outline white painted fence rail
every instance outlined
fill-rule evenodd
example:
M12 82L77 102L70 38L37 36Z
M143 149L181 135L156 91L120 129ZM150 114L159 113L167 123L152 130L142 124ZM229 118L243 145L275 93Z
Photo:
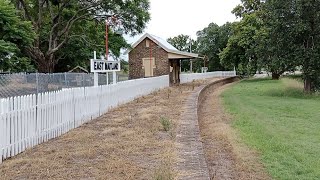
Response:
M43 93L36 95L18 96L4 99L0 99L0 163L5 159L16 155L27 149L61 135L89 121L102 115L112 108L124 103L129 102L140 96L148 94L156 90L169 86L169 76L162 76L151 78L125 81L115 84L96 87L86 87L65 89L58 91ZM193 80L217 77L226 77L235 76L235 72L231 71L229 72L212 72L201 74L181 74L181 83L193 82Z
M17 96L12 98L0 99L0 163L5 159L17 155L25 150L48 140L59 136L105 113L112 108L124 103L131 101L140 96L148 94L158 89L164 88L169 86L169 80L168 76L161 76L152 78L132 80L120 82L118 84L95 87L88 87L65 89L58 91L46 93L42 93L37 95Z
M183 74L180 75L180 81L181 83L185 83L192 82L194 80L210 78L217 77L231 77L236 76L236 72L234 71L217 71L215 72L201 73Z

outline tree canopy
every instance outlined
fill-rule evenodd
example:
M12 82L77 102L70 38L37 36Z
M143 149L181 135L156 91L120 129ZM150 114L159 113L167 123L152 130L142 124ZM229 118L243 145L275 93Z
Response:
M197 32L198 40L197 38L198 44L198 53L199 53L208 57L209 62L208 63L208 70L210 71L219 70L232 69L229 67L225 67L221 65L219 56L218 54L225 48L228 41L229 37L231 34L231 23L227 23L219 27L216 23L212 23L202 30Z
M320 89L320 1L312 0L291 0L287 1L277 0L241 0L241 4L235 7L232 12L241 20L239 22L229 23L219 26L215 23L211 23L205 28L197 33L197 53L209 57L209 71L232 69L235 67L239 75L248 76L255 74L258 71L264 70L272 73L272 79L279 79L284 72L302 69L303 78L305 83L304 91L309 92L313 92ZM186 37L180 36L170 39L172 44L182 50L186 49Z
M79 0L0 0L0 65L2 70L18 71L22 70L26 71L32 69L33 64L41 72L66 71L77 65L87 67L93 51L96 50L104 56L105 40L105 20L109 19L111 28L109 32L109 45L111 52L118 57L121 48L129 46L123 37L114 32L121 27L126 34L135 35L142 32L150 18L148 0ZM207 65L210 71L219 70L231 70L234 66L240 75L250 76L258 71L265 70L272 73L273 79L279 79L280 75L287 71L293 71L298 67L302 69L306 92L312 92L320 89L320 1L314 0L241 0L240 4L232 11L241 21L227 24L220 26L212 22L205 28L197 32L197 40L192 40L188 35L180 35L167 40L180 51L189 51L191 46L191 50L207 57L209 61ZM189 62L184 62L182 66L185 70L189 69ZM198 60L197 69L204 65ZM33 60L32 65L29 59Z
M73 50L79 48L79 44L85 44L88 46L102 47L104 38L102 35L103 29L106 18L111 18L112 23L116 19L121 21L121 24L117 24L124 30L124 33L134 35L142 32L150 18L149 11L149 0L143 0L126 1L120 0L99 0L95 1L87 0L38 0L12 0L17 9L21 10L21 18L31 22L34 30L37 35L32 46L26 47L24 50L35 62L40 72L53 72L56 65L64 60L73 53L77 54L79 52L66 52L65 49ZM118 50L120 46L124 47L127 45L122 38L117 37L109 39L116 45L110 47L114 54L119 54ZM87 52L93 49L81 46L80 50ZM79 57L76 61L87 56L84 55Z
M9 71L13 72L18 71L27 71L33 69L28 58L22 56L20 49L24 48L32 44L35 34L33 33L31 23L26 21L22 21L16 14L16 10L12 4L5 0L0 0L0 69L4 71Z
M167 41L176 48L181 51L188 52L193 51L193 52L197 51L197 41L193 40L190 36L181 34L175 37L169 38L168 37ZM182 71L189 71L190 69L190 61L185 60L180 63L182 63L181 66ZM198 67L195 68L198 69Z
M236 7L233 11L235 15L242 18L239 23L235 23L232 29L234 34L229 38L227 47L219 54L223 65L226 66L235 65L240 73L249 75L262 68L272 73L273 79L279 79L280 75L287 71L294 71L297 67L301 66L305 85L305 92L315 91L320 88L320 33L320 1L311 0L291 0L287 1L275 0L241 0L242 3Z

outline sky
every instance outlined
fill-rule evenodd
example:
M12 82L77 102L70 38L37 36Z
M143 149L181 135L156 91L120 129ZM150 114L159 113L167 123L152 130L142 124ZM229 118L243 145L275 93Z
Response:
M236 18L231 12L236 5L240 4L240 0L150 0L150 9L151 19L146 28L144 32L138 36L132 37L127 36L125 37L129 44L132 44L136 41L146 32L155 35L164 39L177 36L181 34L188 35L195 39L196 39L196 32L203 29L213 22L219 25L223 25L227 22L232 22L236 20Z

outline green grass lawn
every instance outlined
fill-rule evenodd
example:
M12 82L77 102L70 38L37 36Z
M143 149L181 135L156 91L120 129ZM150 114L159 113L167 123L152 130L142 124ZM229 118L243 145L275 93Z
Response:
M224 104L228 112L234 115L233 127L238 130L244 142L255 149L260 155L263 163L270 174L275 179L320 179L320 97L315 95L304 95L302 91L302 83L295 80L286 78L279 81L260 79L244 80L234 86L223 93Z

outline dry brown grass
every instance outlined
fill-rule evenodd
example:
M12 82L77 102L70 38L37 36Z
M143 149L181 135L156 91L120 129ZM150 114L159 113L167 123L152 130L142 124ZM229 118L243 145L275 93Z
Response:
M175 127L180 119L180 115L183 111L181 107L185 99L194 88L206 82L204 81L198 81L189 84L168 88L140 98L112 110L103 116L68 133L60 137L40 145L4 162L0 167L0 179L160 179L171 179L175 177L176 172L173 171L173 167L176 160L174 140L175 134ZM172 128L167 132L163 130L160 120L161 116L169 119L172 124Z
M258 154L257 154L242 143L236 131L231 126L232 118L224 112L220 96L221 92L230 85L226 85L226 86L216 89L213 92L207 93L206 98L200 106L199 115L199 119L201 134L203 140L207 162L210 173L211 179L270 179L260 161Z
M303 90L304 86L305 85L301 82L295 79L284 78L286 79L282 79L282 81L284 84L286 88L296 89L299 90Z

